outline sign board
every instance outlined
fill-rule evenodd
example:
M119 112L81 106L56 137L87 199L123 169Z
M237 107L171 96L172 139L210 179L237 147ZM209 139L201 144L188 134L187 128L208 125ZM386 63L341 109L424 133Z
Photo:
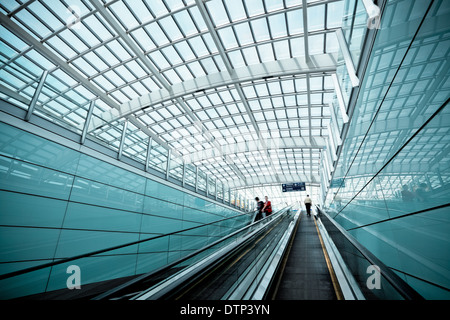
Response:
M305 182L297 182L299 183L283 184L282 185L282 192L286 192L301 191L306 191L306 187Z

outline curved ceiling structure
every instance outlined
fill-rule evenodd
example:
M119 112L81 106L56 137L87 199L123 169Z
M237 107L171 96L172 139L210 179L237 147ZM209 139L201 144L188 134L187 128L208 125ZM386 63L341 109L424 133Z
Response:
M352 61L361 49L361 45L347 46L341 27L350 5L356 9L356 4L339 0L300 1L244 0L73 0L0 2L0 16L2 39L0 92L2 97L28 110L82 134L81 144L87 138L100 142L126 156L165 171L167 162L177 176L177 164L189 164L235 188L303 181L316 186L321 182L321 161L334 161L336 147L341 143L339 123L348 121L344 96L349 88L342 88L336 76L338 67L344 65L351 79L350 88L358 85ZM360 3L357 11L365 10ZM326 159L326 149L332 150Z

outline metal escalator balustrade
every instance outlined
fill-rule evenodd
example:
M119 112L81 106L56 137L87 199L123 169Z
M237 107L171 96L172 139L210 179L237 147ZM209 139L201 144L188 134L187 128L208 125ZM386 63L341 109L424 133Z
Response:
M279 273L283 271L282 262L289 254L288 244L295 236L294 231L300 222L300 209L293 215L288 207L273 215L253 223L218 241L205 249L210 254L203 254L201 259L197 259L195 255L171 267L178 271L142 291L125 297L138 300L156 299L247 300L263 300L270 299ZM337 299L354 300L394 299L419 300L423 298L400 278L334 222L327 214L317 207L317 213L303 223L313 221L321 244L320 250L327 261L327 266L333 280L334 291L341 296ZM306 262L299 260L294 262L300 266ZM218 251L216 245L226 243Z

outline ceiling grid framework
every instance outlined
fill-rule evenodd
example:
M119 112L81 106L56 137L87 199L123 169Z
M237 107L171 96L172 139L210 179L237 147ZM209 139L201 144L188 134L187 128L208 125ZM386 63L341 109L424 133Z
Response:
M118 151L120 157L125 155L149 165L163 166L173 158L195 166L209 176L213 176L236 189L301 181L317 186L321 182L320 165L324 149L335 141L328 136L337 129L329 124L337 112L330 105L336 97L335 73L342 40L340 31L344 0L297 1L191 0L81 0L65 1L34 0L25 2L11 1L0 3L0 19L2 36L0 93L3 99L11 101L28 110L29 101L35 100L33 112L64 125L80 134L82 143L87 138L94 139ZM38 97L34 96L42 77L45 81Z

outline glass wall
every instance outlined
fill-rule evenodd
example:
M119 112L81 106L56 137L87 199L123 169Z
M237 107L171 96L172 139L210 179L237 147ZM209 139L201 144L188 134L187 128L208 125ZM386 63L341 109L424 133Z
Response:
M425 298L436 299L450 299L450 245L448 235L450 231L450 108L448 98L450 94L450 39L449 34L450 3L446 1L404 1L387 2L378 32L345 142L327 196L326 205L331 216L388 266L402 277Z
M181 230L230 217L239 216L242 212L199 196L166 185L30 133L0 122L0 274L3 274L62 259ZM185 233L148 244L142 243L83 259L80 263L82 284L122 277L151 271L192 252L207 243L217 239L248 223L251 216L244 215L232 222L202 229L196 232ZM8 298L66 288L66 263L5 280L0 281L0 298ZM180 176L179 163L173 160L170 174Z

